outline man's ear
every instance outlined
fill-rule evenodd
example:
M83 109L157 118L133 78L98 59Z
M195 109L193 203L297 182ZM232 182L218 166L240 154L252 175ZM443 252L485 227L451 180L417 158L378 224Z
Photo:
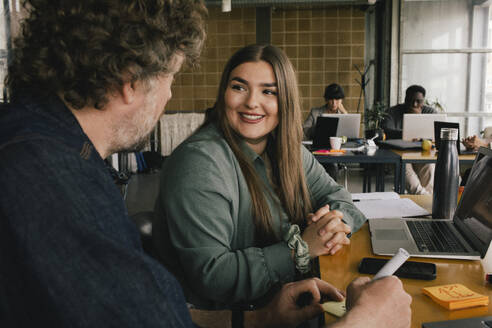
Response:
M135 98L135 84L132 82L125 82L121 88L121 93L123 100L125 104L132 104Z

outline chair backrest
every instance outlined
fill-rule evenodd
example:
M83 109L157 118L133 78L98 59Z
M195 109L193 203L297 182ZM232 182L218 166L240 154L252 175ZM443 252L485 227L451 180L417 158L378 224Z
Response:
M163 114L160 120L161 134L160 140L161 144L161 156L169 156L173 150L199 127L203 122L205 117L205 113L178 113L174 114Z

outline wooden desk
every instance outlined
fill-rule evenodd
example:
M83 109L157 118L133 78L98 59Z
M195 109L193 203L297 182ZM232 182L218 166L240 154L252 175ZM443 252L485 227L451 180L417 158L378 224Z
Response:
M420 328L423 322L460 319L464 318L489 315L492 313L492 285L485 282L480 261L451 260L411 258L412 261L431 262L437 265L437 279L430 281L407 279L402 279L405 290L413 297L412 308L412 328ZM321 278L339 288L344 290L353 279L359 276L373 276L360 274L357 270L360 260L365 257L390 258L382 256L375 256L372 252L367 222L362 228L351 237L351 244L343 249L333 256L323 256L319 257ZM484 295L488 295L491 301L488 307L477 307L468 309L449 311L439 305L421 293L421 288L429 286L449 284L451 283L461 283L474 291ZM426 209L431 210L432 198L428 195L402 195L402 197L410 198ZM325 318L327 323L335 321L336 317L326 313Z
M404 150L391 150L396 154L400 156L401 160L401 164L399 172L400 176L400 194L405 194L405 179L406 181L405 173L405 169L406 164L415 163L436 163L437 159L437 152L434 150L426 151ZM475 159L476 154L469 154L465 155L459 155L459 160L460 164L468 163L472 164Z

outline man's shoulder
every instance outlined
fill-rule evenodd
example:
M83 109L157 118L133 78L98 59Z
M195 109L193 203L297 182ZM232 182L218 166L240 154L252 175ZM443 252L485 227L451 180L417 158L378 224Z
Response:
M39 111L33 110L19 103L2 104L0 108L0 156L2 160L0 164L1 170L0 174L4 177L8 174L19 180L34 181L38 179L45 180L63 175L72 177L77 172L93 172L94 165L88 165L89 161L95 163L93 159L96 151L89 141L81 136L78 137L69 130L68 125L64 126L57 120Z
M326 105L321 105L323 106L315 107L314 107L310 109L310 113L314 115L319 115L324 112L324 111L326 107Z
M391 106L388 111L391 113L402 113L404 112L406 107L405 104L396 104L398 105Z
M0 144L21 138L25 139L30 137L34 137L38 138L44 135L48 135L51 130L50 125L51 123L48 118L33 110L29 106L24 103L15 102L15 103L0 104Z
M18 102L0 105L0 150L5 149L13 150L9 145L16 145L16 147L29 147L35 144L41 149L52 148L54 150L63 148L66 151L71 149L78 153L84 143L90 143L71 113L65 108L56 103L42 102L37 103L32 102Z

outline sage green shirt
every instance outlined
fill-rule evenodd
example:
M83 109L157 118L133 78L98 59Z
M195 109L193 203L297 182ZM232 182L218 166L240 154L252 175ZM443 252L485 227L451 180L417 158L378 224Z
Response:
M203 308L219 309L235 303L251 302L263 296L274 286L295 280L295 267L290 250L284 241L260 249L255 243L254 228L251 211L251 197L239 164L227 143L214 125L208 125L182 143L166 160L161 173L160 192L156 203L153 236L159 259L181 280L188 302ZM326 204L344 213L344 219L354 232L364 223L365 217L352 203L350 194L330 177L308 150L301 146L304 169L313 207L317 209ZM280 237L290 226L286 213L278 206L276 201L267 197L275 227ZM257 172L266 185L272 189L263 159L244 143L242 149L252 161Z

